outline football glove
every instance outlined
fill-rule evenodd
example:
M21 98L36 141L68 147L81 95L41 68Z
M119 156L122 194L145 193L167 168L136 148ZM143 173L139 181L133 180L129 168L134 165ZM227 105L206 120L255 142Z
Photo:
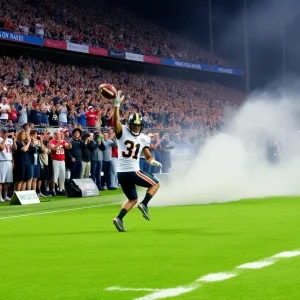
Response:
M159 167L161 168L162 166L163 165L159 162L153 159L150 164L152 165L150 166Z
M123 91L119 90L115 99L114 100L114 106L116 107L120 107L120 105L124 99L124 94L122 97L122 92Z

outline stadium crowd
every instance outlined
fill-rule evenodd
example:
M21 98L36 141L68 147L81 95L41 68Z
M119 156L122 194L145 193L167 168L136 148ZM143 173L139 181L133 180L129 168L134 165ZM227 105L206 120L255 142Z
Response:
M160 57L175 59L183 61L206 63L211 65L228 66L228 64L225 60L210 53L197 45L175 34L149 22L120 7L111 0L94 1L90 0L65 1L61 0L46 1L36 0L14 0L8 1L0 0L0 28L26 34L35 35L51 39L58 39L76 43L108 48L114 48L119 50Z
M226 120L225 110L227 106L238 106L244 100L244 94L238 91L220 85L200 82L140 74L121 73L108 71L97 67L88 67L64 65L30 59L0 57L0 81L1 101L9 102L12 112L5 116L9 123L21 125L30 122L37 126L45 127L49 126L56 126L72 128L77 124L83 127L98 128L112 126L112 102L105 100L99 95L98 88L100 83L107 82L112 83L126 95L126 99L122 107L122 118L124 122L131 113L138 112L144 116L145 128L152 128L156 130L170 129L174 131L182 129L214 130L221 126Z
M36 190L39 196L65 194L64 183L66 177L77 178L91 177L95 182L99 190L118 188L116 173L117 151L115 137L112 129L113 123L112 114L113 110L112 101L105 100L98 92L99 83L107 82L112 83L127 96L120 110L123 124L131 113L138 112L143 116L145 123L145 131L151 138L153 155L163 166L162 172L167 173L171 167L170 150L177 144L193 143L199 132L214 132L226 122L224 111L227 106L237 106L243 101L244 95L238 91L219 85L140 74L121 73L108 71L97 67L89 67L64 65L41 61L35 59L13 58L5 56L0 58L0 120L2 126L0 144L0 181L3 186L3 194L0 201L10 200L7 193L9 183L14 182L14 190ZM142 157L140 169L156 173L161 171L154 168L150 169ZM185 134L179 134L183 129ZM68 169L71 176L67 176ZM62 145L58 149L57 144ZM170 138L168 132L172 133Z

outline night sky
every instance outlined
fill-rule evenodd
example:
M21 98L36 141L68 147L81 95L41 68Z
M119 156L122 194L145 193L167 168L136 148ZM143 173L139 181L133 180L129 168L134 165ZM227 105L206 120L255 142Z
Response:
M251 89L260 88L275 80L283 81L283 72L282 29L281 20L285 20L286 62L286 77L290 74L299 75L300 71L299 38L298 30L300 23L300 1L294 0L247 0L247 13L249 62L251 83ZM188 38L208 49L210 44L208 13L209 9L208 0L153 0L146 3L139 0L118 0L121 5L147 19L153 21L161 26ZM212 9L214 52L220 56L225 58L235 66L245 69L244 17L243 12L244 4L243 0L212 0Z

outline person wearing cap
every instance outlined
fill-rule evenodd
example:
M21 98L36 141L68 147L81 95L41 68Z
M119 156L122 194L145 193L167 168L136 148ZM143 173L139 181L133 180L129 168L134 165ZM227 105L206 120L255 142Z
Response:
M65 141L68 142L69 142L70 138L70 133L69 129L62 129L63 136Z
M82 153L85 147L85 143L81 140L82 130L78 128L75 128L72 133L73 135L73 139L70 139L69 142L72 146L71 149L66 151L66 162L67 166L71 166L69 168L71 172L71 179L78 179L81 177L82 165Z
M0 144L0 202L9 201L11 200L8 196L8 184L13 182L13 158L12 153L14 142L15 141L11 139L13 138L9 138L9 133L5 130L7 129L2 129L1 131ZM3 194L2 196L2 192L3 190Z
M88 110L85 114L86 118L87 127L95 128L96 126L97 118L100 111L99 110L95 110L94 111L93 106L90 106L89 105Z
M63 135L60 129L59 129L54 132L54 137L53 139L49 141L48 146L50 148L53 167L53 183L52 181L53 189L53 196L56 196L55 187L55 185L58 185L58 194L62 195L66 195L65 188L64 189L65 179L65 150L67 149L71 149L72 145L68 143L63 139Z

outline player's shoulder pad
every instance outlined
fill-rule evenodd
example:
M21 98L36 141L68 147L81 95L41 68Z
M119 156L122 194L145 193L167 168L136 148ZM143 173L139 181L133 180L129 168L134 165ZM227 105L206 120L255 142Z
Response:
M145 144L150 144L151 142L151 138L143 133L141 133L140 138L141 140L145 142Z

